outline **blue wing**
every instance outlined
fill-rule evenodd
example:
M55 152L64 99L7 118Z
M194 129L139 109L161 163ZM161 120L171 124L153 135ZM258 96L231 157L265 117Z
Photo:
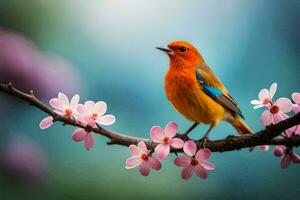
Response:
M201 74L201 69L197 68L196 73L197 80L198 80L200 85L202 86L202 90L209 96L225 108L235 115L239 115L240 117L244 118L242 114L240 109L238 108L237 104L231 96L230 94L225 95L221 90L215 87L211 86L206 82L204 78Z

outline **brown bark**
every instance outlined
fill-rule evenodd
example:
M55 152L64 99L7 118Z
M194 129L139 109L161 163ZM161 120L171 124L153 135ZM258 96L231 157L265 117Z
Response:
M233 136L231 135L226 138L221 140L209 141L205 142L205 147L209 148L212 152L222 152L227 151L238 150L249 147L263 145L275 145L300 146L300 136L293 136L289 138L280 137L280 134L284 131L296 125L300 124L300 113L296 114L296 115L277 124L269 126L262 130L255 133L241 136ZM55 121L59 121L65 124L86 129L100 135L107 137L109 140L108 144L110 145L115 144L124 146L128 146L131 144L136 144L140 141L145 141L149 149L153 149L156 144L149 139L141 138L134 137L116 132L108 130L102 127L94 128L83 125L76 120L64 117L57 114L48 106L35 97L32 90L30 93L26 93L22 92L17 89L10 83L8 85L0 84L0 92L2 92L10 95L28 103L53 117ZM182 150L172 150L178 152L182 152Z

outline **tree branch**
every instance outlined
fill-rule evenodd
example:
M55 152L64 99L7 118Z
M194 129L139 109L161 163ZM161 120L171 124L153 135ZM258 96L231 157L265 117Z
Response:
M207 141L205 145L209 149L214 152L222 152L227 151L238 150L249 147L263 145L275 145L300 146L300 136L293 136L289 138L277 137L284 131L296 125L300 124L300 113L296 114L296 115L277 124L266 127L266 129L259 131L254 134L250 134L239 136L235 136L229 135L226 139L211 141ZM153 149L156 144L149 139L141 138L134 137L119 133L111 131L99 126L96 128L91 127L82 125L81 123L73 119L61 116L56 113L48 106L35 97L33 91L30 91L30 93L26 93L22 92L17 89L10 83L8 84L0 84L0 92L8 94L28 103L53 117L55 121L59 121L64 123L70 125L82 128L88 130L106 137L110 139L110 141L106 143L109 145L115 144L124 146L128 146L131 144L136 144L141 141L145 141L149 149ZM173 150L172 151L180 152L183 150Z

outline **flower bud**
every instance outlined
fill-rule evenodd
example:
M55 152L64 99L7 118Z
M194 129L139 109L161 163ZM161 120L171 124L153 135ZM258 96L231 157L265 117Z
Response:
M286 147L284 146L275 146L273 150L273 152L276 157L280 157L284 155L285 153Z

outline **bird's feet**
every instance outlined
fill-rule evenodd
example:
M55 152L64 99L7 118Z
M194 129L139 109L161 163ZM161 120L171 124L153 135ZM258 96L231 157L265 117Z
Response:
M202 137L202 138L198 140L199 144L198 147L201 148L205 148L206 143L210 140L207 138L209 137L206 136Z

